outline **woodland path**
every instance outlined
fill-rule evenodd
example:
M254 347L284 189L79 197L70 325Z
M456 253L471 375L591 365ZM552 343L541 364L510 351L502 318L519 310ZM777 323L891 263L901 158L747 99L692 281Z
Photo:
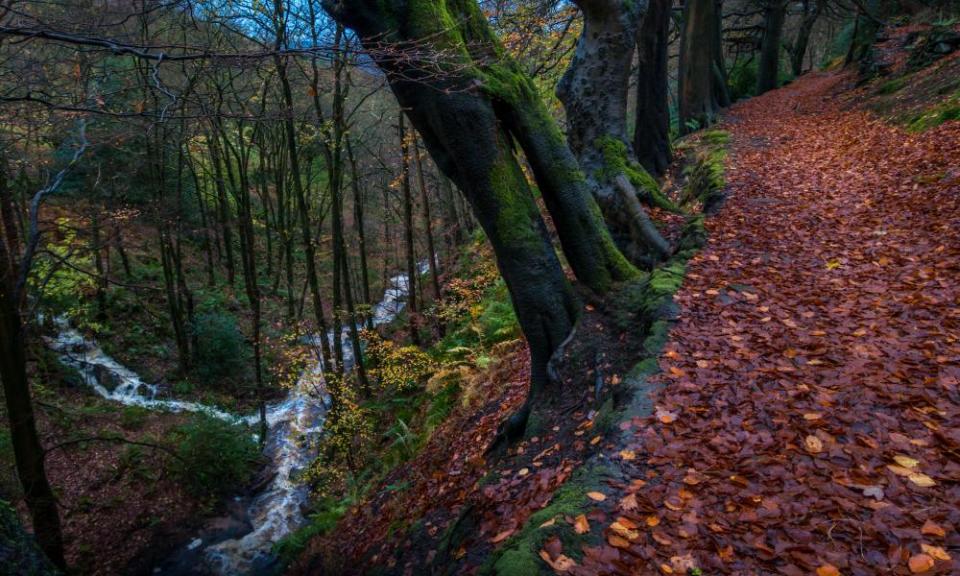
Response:
M855 100L840 93L851 81L841 74L812 74L787 87L733 107L722 127L733 133L733 147L726 165L730 196L718 215L708 221L709 244L689 263L687 281L676 297L682 313L660 360L665 387L655 394L656 416L625 424L631 485L616 484L591 518L593 532L602 526L605 544L589 549L572 574L684 573L694 565L707 574L943 574L960 572L960 234L960 122L914 135L856 109Z

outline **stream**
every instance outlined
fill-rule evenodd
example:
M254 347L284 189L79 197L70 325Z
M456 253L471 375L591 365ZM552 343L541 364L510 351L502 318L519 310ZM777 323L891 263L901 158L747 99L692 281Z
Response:
M301 374L296 384L282 401L267 404L267 421L269 429L264 455L269 461L271 477L258 492L250 496L234 498L228 505L228 516L212 520L188 545L154 568L154 574L209 574L226 575L270 573L277 560L272 553L273 544L303 525L306 520L303 511L308 499L308 489L297 481L296 475L312 462L317 454L316 439L322 430L330 399L325 389L321 358L316 354L313 361ZM108 356L97 343L84 337L70 326L66 317L56 317L58 336L46 340L51 349L59 353L61 362L77 370L86 385L103 398L123 404L173 412L201 412L228 422L257 425L260 414L238 415L201 403L158 397L158 386L144 381L135 373ZM407 274L391 277L382 299L374 308L372 321L376 327L393 321L405 306L409 288ZM352 348L349 344L349 327L344 327L341 334L344 341L344 366L347 371L353 367ZM308 339L318 350L320 334ZM427 262L422 262L419 267L421 275L427 270ZM332 344L334 334L332 329L326 336Z

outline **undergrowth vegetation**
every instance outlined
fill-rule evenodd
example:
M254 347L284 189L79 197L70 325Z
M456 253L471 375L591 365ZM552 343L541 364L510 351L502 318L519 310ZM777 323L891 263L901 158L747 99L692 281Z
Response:
M206 498L215 498L246 484L250 479L259 456L259 450L252 434L242 426L232 424L199 413L192 416L190 421L172 432L170 440L176 447L176 457L175 469L182 481L195 495Z
M444 336L426 351L414 346L400 346L371 330L363 331L365 368L371 381L371 390L361 391L354 374L348 374L345 381L328 377L328 384L337 400L329 411L318 458L301 477L312 489L313 502L308 524L276 544L275 551L283 562L293 561L311 538L330 531L345 513L381 484L393 469L415 457L455 409L471 405L481 396L475 385L476 375L496 359L503 345L516 340L521 333L505 284L499 275L489 247L482 236L478 236L461 254L452 278L446 283L442 300L430 310L430 317L442 327ZM389 492L406 490L403 483L380 488Z

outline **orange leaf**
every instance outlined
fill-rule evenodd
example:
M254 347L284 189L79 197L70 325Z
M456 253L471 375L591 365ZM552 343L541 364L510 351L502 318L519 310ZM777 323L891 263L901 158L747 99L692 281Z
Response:
M816 569L817 576L840 576L840 571L833 565L828 563L823 565L822 565Z
M590 526L588 521L584 514L579 514L576 518L574 522L574 529L577 534L584 534L590 531Z
M930 545L923 543L920 544L922 551L937 560L950 561L951 557L942 547Z
M607 542L613 547L625 549L630 547L630 542L624 538L616 534L609 534L607 538Z
M924 524L921 529L921 534L929 536L936 536L942 538L946 536L946 531L940 526L932 521L928 519Z
M553 570L559 573L563 573L569 571L572 567L576 566L576 562L572 559L562 554L558 555L556 559L551 559L550 554L545 550L540 550L539 555Z
M595 501L600 502L604 501L607 496L600 492L592 491L586 494L587 497Z
M922 553L913 556L909 559L908 564L910 571L915 574L927 572L935 566L935 561L931 556Z
M495 544L503 541L510 537L516 530L513 528L501 532L494 536L490 541L490 542Z

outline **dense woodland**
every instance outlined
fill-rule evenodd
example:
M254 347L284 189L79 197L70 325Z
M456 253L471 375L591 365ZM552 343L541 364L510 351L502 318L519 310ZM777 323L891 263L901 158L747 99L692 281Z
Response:
M603 0L489 2L485 0L0 0L0 373L4 399L0 446L0 574L800 574L955 573L960 552L960 319L957 315L960 183L960 6L953 0Z

